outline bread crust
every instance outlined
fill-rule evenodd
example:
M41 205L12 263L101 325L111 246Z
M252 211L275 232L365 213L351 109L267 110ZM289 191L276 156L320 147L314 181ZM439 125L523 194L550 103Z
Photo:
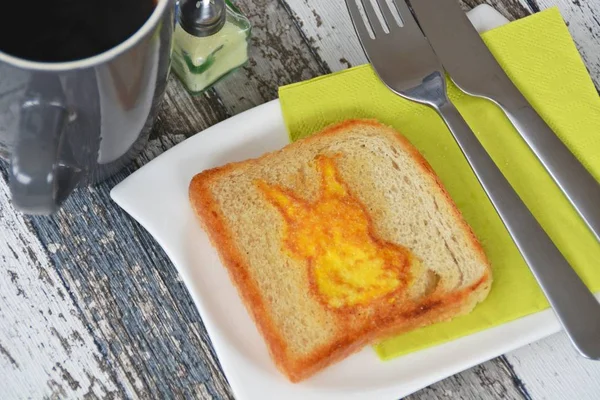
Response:
M219 254L222 262L249 312L267 344L271 356L280 370L294 383L302 380L357 351L366 345L390 336L408 331L437 322L448 320L455 316L468 313L487 296L491 286L492 277L490 265L478 240L447 192L440 180L426 160L408 140L393 129L382 124L375 120L359 120L353 119L328 127L324 130L309 137L291 144L278 151L266 154L256 159L233 163L205 171L195 176L190 183L189 192L190 202L199 220ZM360 126L374 127L384 132L408 153L450 207L454 221L465 234L480 261L486 268L480 279L466 288L446 294L435 294L411 309L401 309L390 307L390 311L376 317L372 324L366 325L361 329L347 333L333 342L319 348L300 360L288 358L286 343L269 315L257 284L252 278L248 270L249 266L237 247L217 202L210 190L210 185L220 177L245 166L249 166L277 154L292 152L298 146L304 146L325 136L339 135Z

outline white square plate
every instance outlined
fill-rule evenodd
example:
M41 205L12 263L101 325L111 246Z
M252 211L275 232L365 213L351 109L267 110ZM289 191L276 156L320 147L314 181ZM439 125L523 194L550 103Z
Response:
M266 346L241 301L215 251L197 221L188 201L188 185L194 175L206 169L259 156L266 152L279 149L289 143L278 99L222 122L188 139L158 157L134 173L113 189L111 195L115 202L147 229L164 249L180 273L199 311L236 398L249 399L397 399L463 370L558 331L560 326L551 311L546 311L491 329L441 345L385 362L380 361L372 349L367 348L307 380L297 384L290 383L278 372L269 357ZM503 21L492 8L477 8L470 15L478 28L484 29L496 26Z

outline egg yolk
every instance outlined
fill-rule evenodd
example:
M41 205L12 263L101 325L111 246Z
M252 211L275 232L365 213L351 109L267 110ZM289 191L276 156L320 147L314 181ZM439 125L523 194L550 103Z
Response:
M363 204L350 191L340 177L334 159L324 156L318 156L315 160L321 183L318 198L310 203L288 189L277 185L271 185L261 180L256 182L258 187L269 202L277 209L284 220L283 241L283 249L291 258L307 261L311 285L319 298L328 306L334 309L365 305L403 289L407 285L412 257L409 250L399 245L381 240L375 236L372 221Z

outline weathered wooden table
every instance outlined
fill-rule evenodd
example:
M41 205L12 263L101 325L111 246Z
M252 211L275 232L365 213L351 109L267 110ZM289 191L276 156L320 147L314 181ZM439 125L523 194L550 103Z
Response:
M170 80L161 112L146 150L135 163L114 177L96 187L78 190L54 217L26 217L16 212L10 204L6 180L6 164L0 168L0 399L55 398L231 398L232 394L214 353L200 317L173 265L148 233L110 200L109 191L118 182L154 157L190 136L228 117L277 97L278 86L306 79L366 62L354 35L342 0L239 0L238 4L253 22L252 57L248 66L201 97L190 97L175 78ZM437 383L411 396L420 399L505 399L600 399L600 364L578 358L562 333L547 339L510 353ZM490 0L489 2L511 20L553 5L559 6L597 87L600 87L600 0ZM465 10L478 4L481 0L464 0Z

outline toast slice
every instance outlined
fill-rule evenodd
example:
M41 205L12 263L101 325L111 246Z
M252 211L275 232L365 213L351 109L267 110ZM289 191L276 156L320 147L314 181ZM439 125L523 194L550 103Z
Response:
M416 149L399 133L373 120L349 120L260 158L231 164L202 172L192 179L189 190L190 201L203 227L208 234L242 299L264 338L277 367L293 382L300 381L369 344L386 337L468 313L488 295L492 280L491 269L482 248L432 169Z

